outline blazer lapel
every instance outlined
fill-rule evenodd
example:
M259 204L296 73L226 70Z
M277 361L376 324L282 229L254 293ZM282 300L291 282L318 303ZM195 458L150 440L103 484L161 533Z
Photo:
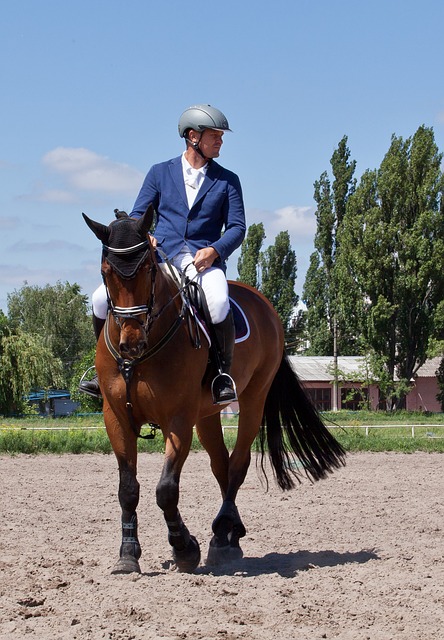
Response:
M181 156L172 160L170 164L170 171L172 179L182 198L188 208L188 204L185 187L183 176L183 171L182 167Z
M200 188L193 206L194 207L199 200L203 198L208 191L214 184L218 177L221 171L222 167L212 160L209 165L203 182L201 188Z

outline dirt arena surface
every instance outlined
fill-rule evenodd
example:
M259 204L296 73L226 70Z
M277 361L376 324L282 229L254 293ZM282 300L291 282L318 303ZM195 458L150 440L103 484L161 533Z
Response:
M248 534L243 540L244 559L222 570L211 570L203 564L211 534L211 522L221 504L205 453L190 453L182 478L181 514L202 547L202 564L192 575L174 571L162 515L155 503L155 488L163 461L159 454L141 454L139 462L141 497L139 508L139 535L143 550L140 575L110 576L120 543L120 510L117 499L117 466L113 456L98 455L0 456L2 516L0 542L0 639L194 640L310 640L314 639L373 640L385 639L442 640L444 634L444 457L439 454L351 454L346 467L313 486L307 480L291 493L282 494L273 483L267 494L260 483L254 462L237 501Z

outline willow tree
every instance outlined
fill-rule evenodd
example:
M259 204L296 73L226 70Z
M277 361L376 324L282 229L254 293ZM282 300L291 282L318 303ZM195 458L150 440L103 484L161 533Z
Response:
M384 373L393 381L391 397L387 397L389 407L404 407L406 389L419 368L426 361L429 344L442 324L444 289L444 180L441 168L442 155L436 146L432 129L422 125L413 136L405 140L392 135L391 145L378 170L365 172L354 194L349 198L346 214L340 232L341 249L339 258L341 278L340 287L345 301L353 290L357 306L349 311L361 319L360 329L368 347L383 364ZM401 384L394 382L397 377Z
M60 360L55 358L50 350L44 346L41 337L25 333L19 330L14 332L4 329L0 342L0 412L6 415L23 412L26 407L26 396L34 389L58 387L63 380L63 366Z
M79 284L75 284L57 282L54 286L49 284L43 287L33 286L26 284L19 290L8 295L8 320L12 329L19 329L24 333L40 336L42 344L53 354L54 358L59 359L64 363L64 386L69 383L71 368L76 361L95 344L89 312L87 296L82 294Z

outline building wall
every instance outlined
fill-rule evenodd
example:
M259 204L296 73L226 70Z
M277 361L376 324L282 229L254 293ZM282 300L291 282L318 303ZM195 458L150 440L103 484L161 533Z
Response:
M417 378L415 384L406 399L406 409L409 411L426 411L440 413L442 412L441 403L435 398L439 390L436 378L425 377L423 378ZM333 395L333 386L330 382L311 381L302 383L306 389L329 389ZM377 410L379 401L379 390L377 385L370 385L369 391L370 399L370 406L372 410ZM340 406L341 388L359 387L358 383L353 385L343 385L338 388L338 409ZM333 407L333 398L331 406Z
M406 401L406 409L410 411L419 411L442 412L441 405L436 396L439 390L436 378L426 377L421 378L417 378L413 388L407 396Z
M422 377L416 379L415 384L406 399L406 409L410 411L426 411L440 413L442 412L441 404L436 398L439 388L435 377ZM333 407L333 385L327 381L301 381L303 388L307 390L312 389L325 389L330 391L331 403L331 407ZM377 410L379 402L379 390L377 385L370 385L369 389L370 403L371 410ZM235 402L225 409L223 409L223 413L232 414L237 414L239 410L239 404ZM349 385L340 385L338 389L338 408L340 408L341 388L347 388L360 386L357 384Z
M333 407L333 386L330 382L312 381L304 381L303 385L305 389L329 389L331 396L331 407ZM377 385L369 385L370 408L373 410L377 410L379 401L379 390ZM339 410L341 407L341 389L361 388L359 383L354 383L352 384L345 384L339 385L337 391L338 395L337 406Z

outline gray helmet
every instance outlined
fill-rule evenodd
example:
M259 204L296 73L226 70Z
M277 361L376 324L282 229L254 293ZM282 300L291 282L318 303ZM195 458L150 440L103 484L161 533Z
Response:
M178 129L180 137L185 137L186 131L190 129L202 132L206 129L214 129L222 131L231 131L227 120L224 114L219 110L209 105L201 104L190 107L184 111L179 120Z

